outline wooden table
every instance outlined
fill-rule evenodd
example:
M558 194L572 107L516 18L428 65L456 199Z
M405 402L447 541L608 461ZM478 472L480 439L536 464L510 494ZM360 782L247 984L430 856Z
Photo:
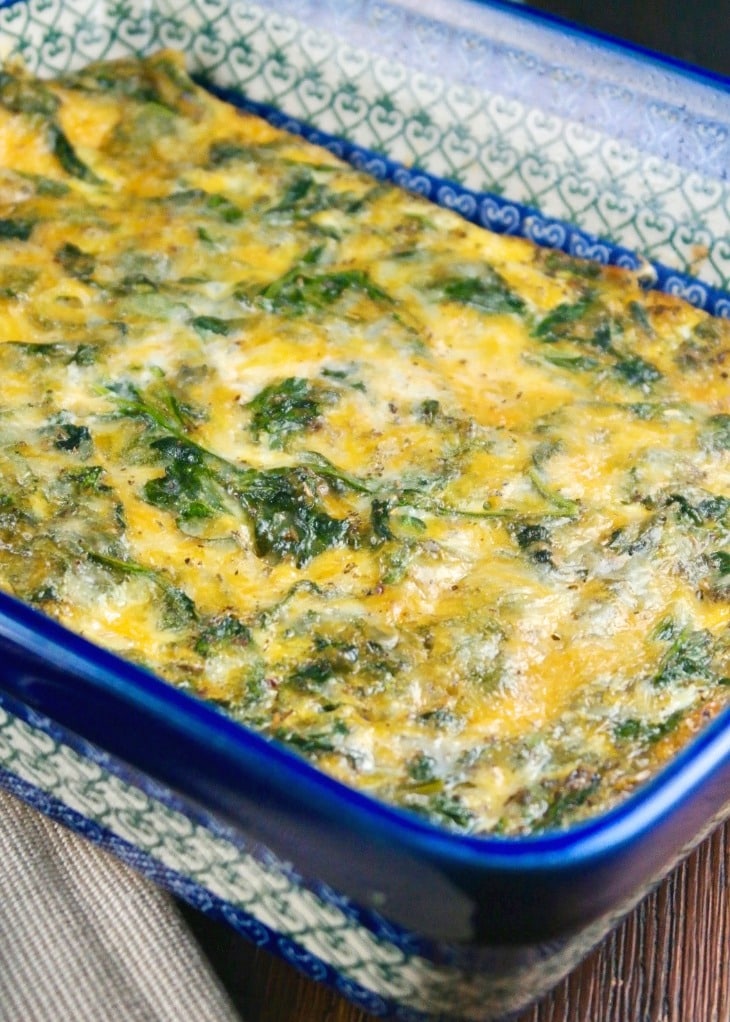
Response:
M612 933L581 966L536 1006L514 1022L728 1022L730 1018L730 823L716 832ZM374 1022L373 1018L326 989L298 974L291 966L252 946L223 925L185 909L185 915L202 942L246 1022Z

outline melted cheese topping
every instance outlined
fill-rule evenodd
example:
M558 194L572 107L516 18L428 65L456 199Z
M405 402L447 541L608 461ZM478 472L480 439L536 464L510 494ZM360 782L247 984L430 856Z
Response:
M730 696L730 327L677 300L642 290L635 277L487 233L451 213L352 170L325 152L213 99L188 81L177 58L167 52L140 63L103 64L50 84L5 71L0 77L0 580L8 591L306 755L344 781L459 830L514 833L559 826L611 804L661 766Z

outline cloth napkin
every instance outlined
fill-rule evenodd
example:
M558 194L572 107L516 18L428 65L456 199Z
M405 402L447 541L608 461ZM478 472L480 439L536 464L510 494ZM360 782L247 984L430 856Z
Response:
M109 855L0 790L0 1022L151 1022L242 1022L170 897Z

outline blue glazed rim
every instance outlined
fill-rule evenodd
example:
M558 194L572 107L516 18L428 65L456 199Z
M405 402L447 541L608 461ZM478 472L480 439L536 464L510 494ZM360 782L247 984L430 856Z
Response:
M680 297L712 315L730 318L730 292L660 263L642 259L634 251L559 219L543 215L538 209L489 192L478 192L414 166L410 168L384 155L323 131L268 104L249 99L233 89L220 87L202 75L195 75L196 81L218 97L330 151L335 155L374 177L392 182L459 213L468 220L494 232L524 237L541 247L556 248L574 257L594 260L604 265L613 265L635 271L647 272L647 287ZM481 4L485 0L470 0Z
M615 808L568 829L519 838L459 836L340 784L282 746L269 741L135 665L101 649L4 593L0 593L0 651L4 666L0 686L7 694L170 788L203 809L203 815L218 816L265 845L277 847L294 820L295 827L284 853L287 859L295 855L303 834L322 842L301 872L313 872L338 891L345 886L339 876L332 883L327 858L332 845L327 827L346 834L366 867L371 845L382 858L376 870L391 866L398 885L403 878L404 861L436 864L439 870L457 876L457 883L473 900L480 898L480 879L495 880L505 890L530 878L548 891L557 878L564 883L609 867L651 837L692 802L698 815L688 828L680 823L672 854L691 841L727 801L727 781L730 777L730 709L724 711L659 773ZM600 913L595 906L571 907L563 920L554 919L556 931L586 923ZM360 882L342 892L368 907ZM398 909L396 923L414 931L420 929ZM723 784L724 797L706 791L713 781ZM464 926L461 919L451 935L447 920L447 942ZM659 878L651 868L644 883ZM416 866L415 886L421 885Z
M528 22L541 22L576 38L598 43L605 49L620 55L631 54L643 63L649 63L670 69L674 72L703 84L708 84L730 93L730 76L702 67L691 62L658 51L638 43L620 38L597 29L581 25L565 17L532 7L528 3L524 7L519 1L512 3L508 0L466 0L474 5L502 11L512 16ZM17 0L4 0L5 3L17 2Z
M687 846L729 799L717 789L730 778L730 708L722 713L657 775L612 810L566 830L521 838L475 837L452 834L340 784L284 748L271 743L185 693L75 635L44 616L0 592L0 652L5 656L0 687L14 698L167 785L212 818L218 815L266 843L266 828L250 812L255 800L241 789L257 784L266 794L266 814L275 820L285 802L290 819L305 807L311 832L322 819L350 835L392 850L393 862L402 869L401 852L435 864L475 899L483 893L480 879L492 877L508 884L529 877L549 885L552 878L574 879L606 868L647 841L662 827L674 827L660 864L636 872L633 888L655 879L682 846ZM542 217L536 210L468 190L312 129L263 104L244 103L248 108L335 151L357 165L451 204L474 203L475 222L548 242L573 254L635 268L637 259L631 253L562 222ZM592 40L619 54L629 53L727 92L730 84L720 77L565 24L560 19L493 0L471 0L475 4L500 10L528 21L549 23L579 39ZM730 295L660 265L654 267L660 287L681 292L712 312L730 314ZM197 758L164 758L163 751L175 747L175 740L197 753ZM558 921L565 929L576 925L575 911ZM241 96L229 90L213 90L240 104ZM26 0L0 0L1 8ZM588 905L582 921L598 913ZM515 222L504 222L508 210ZM317 865L316 853L306 863Z
M35 697L36 692L51 693L60 672L70 684L81 680L104 697L124 700L135 714L135 703L148 719L163 722L182 734L190 734L244 766L252 758L267 757L271 770L279 771L282 782L293 774L307 786L321 789L323 800L334 798L347 809L458 855L476 856L479 866L511 870L561 870L601 859L609 848L616 848L646 830L687 797L725 760L730 766L730 706L724 710L655 775L614 808L564 829L517 837L464 835L438 827L414 814L379 801L327 775L282 744L266 738L229 717L211 705L169 684L145 669L91 643L35 609L0 591L0 650L7 656L0 687L42 714L46 712ZM17 680L7 678L8 662L19 659L21 673ZM36 670L48 666L56 675L47 685ZM188 764L178 764L181 778L189 774ZM139 721L132 715L127 722L132 727ZM228 788L231 778L220 778ZM90 719L97 710L90 706ZM187 785L177 786L184 793Z
M623 56L630 54L642 62L666 68L691 80L730 92L730 77L673 56L665 54L629 40L621 39L603 31L579 24L567 18L527 5L523 6L520 0L514 3L509 0L463 0L477 7L496 10L527 23L549 26L577 39L600 44L603 49ZM30 0L0 0L0 10L24 3L30 3Z

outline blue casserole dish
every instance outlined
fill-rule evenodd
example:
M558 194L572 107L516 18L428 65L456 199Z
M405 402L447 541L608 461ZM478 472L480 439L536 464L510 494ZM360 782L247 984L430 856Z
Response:
M566 831L519 839L458 837L354 792L195 700L0 593L0 784L92 839L206 912L219 917L373 1013L405 1019L489 1019L520 1009L564 975L620 917L730 810L730 715L721 715L658 776L613 811ZM466 2L324 4L279 0L263 8L214 2L99 5L92 20L62 0L32 6L20 0L0 10L0 32L9 50L22 53L33 70L49 74L96 59L173 45L189 53L191 67L217 91L332 149L370 172L423 192L492 229L518 233L576 254L630 266L649 259L658 285L718 314L728 314L730 191L726 170L730 153L730 95L724 83L594 39L508 6Z

